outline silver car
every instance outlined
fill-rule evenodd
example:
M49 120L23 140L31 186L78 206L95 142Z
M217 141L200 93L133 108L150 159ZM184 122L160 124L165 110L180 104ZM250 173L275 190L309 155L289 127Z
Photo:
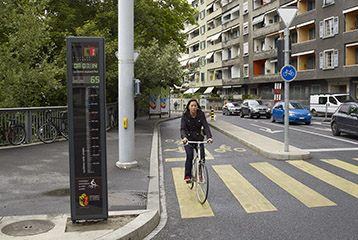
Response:
M270 118L271 115L270 110L272 110L265 105L264 105L261 100L247 99L245 99L241 105L241 109L240 116L242 118L246 115L250 118L256 117L258 118L262 116L268 118Z
M241 107L239 102L229 102L225 104L222 108L223 115L239 115L241 110Z

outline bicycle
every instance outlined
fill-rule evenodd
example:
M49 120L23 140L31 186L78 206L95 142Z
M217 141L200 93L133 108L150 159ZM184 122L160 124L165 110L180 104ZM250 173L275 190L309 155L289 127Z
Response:
M52 114L51 109L50 111L46 111L45 115L47 120L45 124L41 125L38 130L38 136L41 141L47 144L52 143L55 141L58 135L62 135L67 141L68 137L67 118L67 112L61 112L61 117L52 117ZM54 119L59 119L61 124L57 125L56 125L53 120Z
M15 145L19 145L24 142L26 137L26 133L25 128L23 124L19 124L15 123L16 119L8 119L9 121L7 127L8 128L3 128L3 130L0 130L0 134L2 135L1 139L5 141L7 140L10 144Z
M208 196L209 186L209 180L208 171L206 167L204 159L202 159L200 151L200 144L205 144L209 142L207 141L189 141L185 144L197 144L196 155L193 159L192 170L192 176L191 181L188 185L190 189L193 189L194 183L196 187L196 193L198 201L203 205L206 201Z

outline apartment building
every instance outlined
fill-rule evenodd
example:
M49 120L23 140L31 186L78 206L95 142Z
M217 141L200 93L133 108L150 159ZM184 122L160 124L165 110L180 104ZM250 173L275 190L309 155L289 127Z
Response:
M187 26L187 53L179 60L184 68L192 72L185 81L192 92L200 91L206 94L213 92L225 95L234 95L238 97L245 94L260 97L264 99L273 99L275 83L282 83L279 73L277 56L278 50L278 39L284 38L283 33L285 27L276 10L281 7L294 7L299 10L290 27L291 53L291 64L297 68L297 77L290 85L290 99L299 100L308 100L310 94L325 92L336 92L349 93L358 99L358 0L194 0L191 5L199 11L196 17L198 25Z

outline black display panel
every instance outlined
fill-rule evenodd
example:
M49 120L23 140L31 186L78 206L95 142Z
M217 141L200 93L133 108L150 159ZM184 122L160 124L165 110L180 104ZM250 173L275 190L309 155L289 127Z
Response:
M105 91L104 38L85 38L71 37L67 39L67 60L68 92L69 140L71 202L71 215L72 221L91 219L108 219L107 181L106 160L106 138L105 113Z

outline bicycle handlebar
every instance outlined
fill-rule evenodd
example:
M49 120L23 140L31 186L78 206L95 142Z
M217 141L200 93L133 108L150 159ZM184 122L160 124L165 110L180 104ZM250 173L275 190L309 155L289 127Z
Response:
M207 141L187 141L186 145L190 143L195 144L205 144L210 143L209 140L205 140Z

